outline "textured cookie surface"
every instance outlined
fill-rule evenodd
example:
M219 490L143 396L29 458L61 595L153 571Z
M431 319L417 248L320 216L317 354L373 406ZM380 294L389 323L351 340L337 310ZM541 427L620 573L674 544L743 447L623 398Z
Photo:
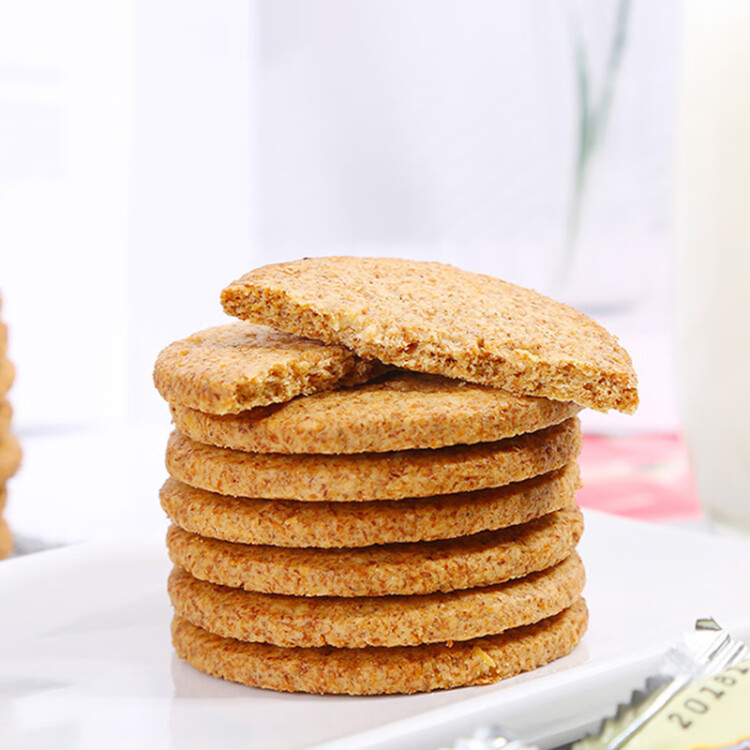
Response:
M21 459L21 450L19 442L15 437L8 435L0 439L0 483L4 482L16 473L20 465Z
M261 405L286 401L296 396L348 384L362 382L385 370L379 363L366 363L345 347L324 344L248 323L235 323L207 329L170 345L159 354L154 368L154 383L166 401L185 405L205 412L217 414L235 413Z
M338 647L397 646L448 641L464 641L533 623L558 613L572 604L581 594L585 579L583 564L574 552L569 558L547 570L502 584L453 592L418 596L390 596L355 598L282 596L250 592L200 581L179 568L173 570L169 579L169 594L176 613L193 624L215 634L240 640L270 643L280 646L316 647L329 645Z
M188 486L170 477L159 492L162 508L177 526L202 536L240 543L295 547L358 547L395 542L426 541L451 538L517 525L570 505L580 484L578 465L574 462L560 469L541 476L501 487L443 496L392 501L307 503L290 500L268 500L225 496Z
M357 501L421 497L469 491L520 481L561 467L578 457L581 443L580 424L576 416L560 424L535 432L491 443L420 450L342 455L294 455L249 453L200 444L175 431L169 438L166 459L167 468L171 476L188 485L227 495L309 501Z
M9 528L1 515L0 517L0 559L6 558L12 554L14 547L11 533Z
M239 318L267 324L285 331L347 346L362 357L376 359L412 370L433 373L494 386L513 392L573 402L600 410L634 411L638 404L637 384L630 357L613 336L588 316L530 290L488 276L467 272L445 264L386 258L327 257L306 259L263 267L250 272L224 289L221 297L226 312Z
M253 452L305 453L340 453L381 452L493 441L541 429L574 416L581 409L575 404L536 398L515 396L501 390L431 375L399 371L358 386L322 392L269 407L261 407L236 415L213 416L177 404L172 407L174 422L182 433L201 443Z
M12 408L8 400L0 397L0 438L4 437L9 433L12 416L13 413Z
M202 580L251 591L299 596L375 596L428 593L491 585L549 568L569 556L579 541L583 528L582 512L576 507L557 511L521 525L450 540L396 544L348 549L291 548L240 544L205 538L172 526L168 530L167 545L171 562Z
M356 694L416 693L468 685L487 684L539 667L570 652L581 639L587 624L587 612L584 601L580 599L561 613L535 624L507 631L501 634L458 643L382 648L286 648L268 644L243 642L214 635L194 626L178 616L173 619L172 638L177 655L201 671L251 686L289 692Z
M14 380L15 370L11 362L3 356L0 356L0 397L4 396L10 388Z

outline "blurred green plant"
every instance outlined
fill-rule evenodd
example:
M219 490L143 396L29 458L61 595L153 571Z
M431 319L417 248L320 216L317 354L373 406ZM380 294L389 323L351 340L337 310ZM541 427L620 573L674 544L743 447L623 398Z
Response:
M566 235L557 281L564 285L575 264L578 250L581 219L589 172L593 157L604 138L615 91L617 77L625 51L630 13L631 0L620 0L616 10L613 36L598 98L594 100L592 89L593 76L586 45L577 16L573 18L572 29L578 112L577 147L573 188L569 208Z

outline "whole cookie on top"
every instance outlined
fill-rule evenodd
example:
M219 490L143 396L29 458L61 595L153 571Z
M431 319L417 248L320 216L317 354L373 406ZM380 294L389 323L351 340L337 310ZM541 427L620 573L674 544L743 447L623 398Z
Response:
M323 257L270 265L251 271L222 290L222 303L227 314L299 335L346 346L364 358L376 359L412 370L432 373L498 387L517 394L542 396L604 411L612 408L631 414L638 405L637 381L629 355L609 332L585 314L533 291L489 276L468 272L446 264L389 258Z

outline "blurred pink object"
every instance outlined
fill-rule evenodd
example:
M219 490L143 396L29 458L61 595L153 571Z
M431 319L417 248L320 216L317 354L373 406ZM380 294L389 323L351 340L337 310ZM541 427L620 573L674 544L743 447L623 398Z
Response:
M699 520L702 516L698 495L689 463L687 448L681 436L675 433L657 433L622 437L585 435L580 461L584 485L577 497L581 506L636 519L651 521L676 521Z

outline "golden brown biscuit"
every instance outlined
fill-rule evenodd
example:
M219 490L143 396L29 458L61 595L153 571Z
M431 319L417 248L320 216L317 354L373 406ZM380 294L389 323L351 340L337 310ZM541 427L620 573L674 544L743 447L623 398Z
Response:
M349 549L290 548L239 544L201 537L172 525L167 532L167 546L171 561L201 580L251 591L299 596L375 596L430 593L491 585L549 568L569 556L579 541L583 528L583 518L579 509L575 507L554 512L521 525L450 540L382 545Z
M410 451L340 455L294 455L249 453L200 444L175 431L169 438L165 463L170 475L188 485L226 495L307 501L360 501L421 497L469 491L520 481L559 468L575 459L580 451L581 438L579 418L575 417L543 430L490 443Z
M4 398L0 398L0 439L9 433L13 411L11 405L8 400Z
M397 647L337 648L286 648L268 644L250 643L213 635L175 615L172 626L173 644L179 656L201 671L251 686L289 692L356 694L414 693L471 685L486 684L537 668L569 653L581 639L586 628L588 616L584 600L580 600L559 614L535 624L464 642Z
M435 497L391 501L351 502L307 502L230 497L190 487L170 477L160 491L161 506L174 523L187 531L207 537L242 543L294 547L358 547L396 542L409 542L453 538L523 523L572 504L581 480L577 464L573 462L560 469L541 476L502 487Z
M0 438L0 483L4 482L16 473L21 463L21 449L18 441L14 436L7 435L3 438Z
M6 485L3 481L0 485L0 512L2 512L6 504L7 500L7 490Z
M12 386L14 380L15 372L14 366L12 364L6 357L0 355L0 398L4 396Z
M386 370L381 364L365 362L344 347L327 345L257 325L245 323L235 323L207 329L169 345L158 356L153 374L156 387L166 400L214 414L236 413L261 405L286 401L301 394L307 394L334 387L362 382Z
M306 647L331 646L356 648L368 646L402 646L449 641L464 641L533 623L558 613L572 604L581 594L586 579L580 557L575 553L552 568L502 584L453 592L413 596L390 596L350 598L285 596L244 591L199 580L179 568L174 568L168 582L169 594L176 613L196 626L220 636L289 647Z
M221 298L226 313L300 335L346 346L361 356L411 369L498 387L511 392L579 403L600 410L614 408L630 413L638 407L637 380L628 354L602 326L578 311L535 292L491 277L465 271L445 264L388 258L326 257L269 265L250 272L224 289Z
M573 403L513 395L497 389L431 375L398 371L367 383L349 388L332 390L294 399L283 404L257 408L237 415L211 415L176 404L171 406L174 422L179 431L196 441L216 446L254 452L339 454L344 453L381 452L493 441L541 429L574 416L581 408Z
M0 560L9 557L12 553L14 548L12 536L9 527L0 515Z

